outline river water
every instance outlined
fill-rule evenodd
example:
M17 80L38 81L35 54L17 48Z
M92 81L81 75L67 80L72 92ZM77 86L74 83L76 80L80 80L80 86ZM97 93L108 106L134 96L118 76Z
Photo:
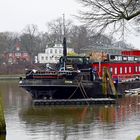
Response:
M6 122L7 130L7 134L5 138L0 138L0 140L135 140L140 134L140 96L131 96L123 98L118 100L117 104L113 105L95 105L87 106L89 105L79 106L35 106L32 104L30 95L28 94L22 89L18 87L18 81L0 81L0 93L2 97L4 106L4 110Z

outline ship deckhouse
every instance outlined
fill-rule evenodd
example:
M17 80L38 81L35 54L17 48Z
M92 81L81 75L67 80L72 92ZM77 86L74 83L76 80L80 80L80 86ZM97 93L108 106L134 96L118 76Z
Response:
M94 62L92 65L93 69L97 70L98 74L101 79L103 74L104 68L107 68L110 72L112 75L112 77L115 81L116 79L120 81L127 80L131 80L138 79L139 81L140 73L140 51L138 50L136 51L122 51L121 55L108 55L108 58L104 61Z

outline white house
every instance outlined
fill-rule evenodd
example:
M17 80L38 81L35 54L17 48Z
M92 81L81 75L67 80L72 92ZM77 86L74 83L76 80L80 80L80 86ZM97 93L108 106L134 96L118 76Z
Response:
M62 55L63 57L63 45L61 44L56 44L52 47L48 47L48 45L47 45L44 53L38 53L38 58L37 56L38 62L39 63L58 63L59 61L59 59ZM74 49L72 48L68 48L67 46L67 53L74 52Z

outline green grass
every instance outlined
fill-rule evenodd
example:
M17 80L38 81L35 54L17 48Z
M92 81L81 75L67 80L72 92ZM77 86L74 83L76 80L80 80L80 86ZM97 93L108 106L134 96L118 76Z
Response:
M0 79L2 80L3 79L19 79L19 77L25 77L25 75L23 74L14 74L10 75L0 75Z
M136 140L140 140L140 136L139 135L136 139Z

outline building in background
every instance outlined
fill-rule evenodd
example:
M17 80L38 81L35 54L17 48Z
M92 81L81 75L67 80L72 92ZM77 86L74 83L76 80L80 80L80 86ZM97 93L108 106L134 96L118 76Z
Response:
M38 53L37 60L38 63L58 63L59 61L59 59L62 55L63 57L63 45L61 44L56 44L52 47L50 47L47 45L44 53ZM75 51L74 50L73 48L67 48L67 53L71 53Z
M17 42L13 50L5 52L4 51L3 59L3 63L8 64L17 64L21 62L21 63L26 62L30 62L31 59L29 53L25 51L21 51L21 47L19 43L20 42Z

